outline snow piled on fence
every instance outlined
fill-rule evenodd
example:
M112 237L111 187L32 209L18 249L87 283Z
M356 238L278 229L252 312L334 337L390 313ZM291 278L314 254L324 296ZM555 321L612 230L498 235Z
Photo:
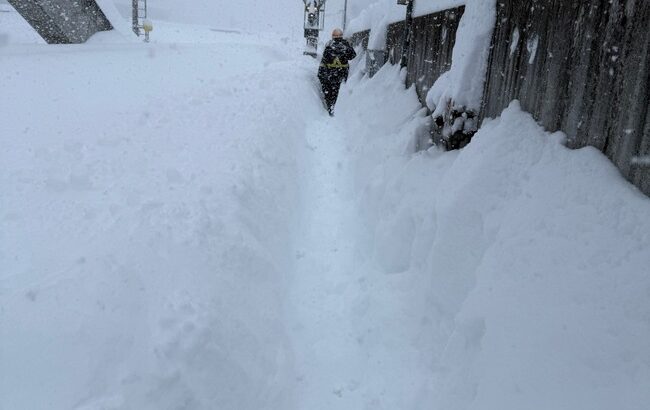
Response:
M352 75L349 92L343 92L337 111L349 130L362 223L357 250L375 274L360 289L356 303L358 310L376 313L354 318L360 328L380 327L384 332L411 335L400 343L419 347L428 370L416 401L406 394L401 408L491 409L515 410L528 409L645 409L650 399L650 275L650 201L629 184L603 155L591 147L571 151L563 146L564 134L545 132L515 101L496 119L486 122L465 150L444 153L435 149L413 153L413 137L426 118L410 104L385 104L395 100L400 78L396 67L386 66L369 82ZM385 346L376 346L376 361L386 354ZM380 408L385 401L377 400L373 408ZM406 91L416 103L413 89ZM391 308L380 308L388 300Z
M447 107L460 108L477 112L480 107L489 55L492 34L496 18L496 0L467 0L464 12L459 24L453 51L451 69L439 77L428 92L426 98L427 105L433 112L433 117L442 115Z
M348 17L349 23L347 28L348 34L370 29L380 31L385 30L387 25L404 19L406 11L405 6L397 4L395 0L349 0L348 5ZM416 1L414 5L413 15L416 17L459 6L465 4L468 0L429 0L425 1Z
M480 108L491 39L496 17L496 0L449 0L443 1L415 2L414 16L420 16L464 5L465 10L459 24L454 46L451 69L439 77L427 94L426 101L434 116L442 115L446 107L461 108L476 111ZM385 0L366 4L351 21L347 30L348 34L371 29L368 48L372 50L383 50L386 46L387 28L391 23L405 19L405 6L399 6L393 1Z

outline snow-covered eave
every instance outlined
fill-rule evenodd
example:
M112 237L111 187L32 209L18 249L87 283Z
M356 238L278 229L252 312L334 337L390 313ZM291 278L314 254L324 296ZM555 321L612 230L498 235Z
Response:
M458 7L465 4L467 0L420 0L414 2L414 17L418 17L434 13L453 8Z
M131 22L122 16L117 9L113 0L95 0L97 4L107 18L110 22L116 32L120 34L126 38L134 38L136 34L132 31Z
M390 0L390 3L377 2L372 5L350 21L347 28L348 34L374 29L381 30L386 28L381 25L387 25L405 20L406 7L398 5L395 0ZM453 8L458 7L465 4L467 0L417 0L414 4L413 14L415 18Z

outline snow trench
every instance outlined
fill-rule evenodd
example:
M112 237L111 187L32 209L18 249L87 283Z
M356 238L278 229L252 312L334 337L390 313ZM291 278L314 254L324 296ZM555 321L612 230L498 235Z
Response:
M207 46L168 45L72 48L66 53L37 54L54 75L42 79L28 52L12 52L2 62L5 73L0 111L6 114L2 132L0 226L0 409L448 409L644 409L650 400L650 276L650 201L627 183L602 155L590 148L573 151L564 148L562 133L547 134L514 102L497 118L486 122L466 148L457 152L416 151L416 142L428 122L413 89L404 90L398 68L387 65L369 81L356 69L343 87L334 119L324 114L314 82L315 64L270 45L223 44ZM89 102L68 112L56 108L79 100ZM72 78L87 86L70 88Z

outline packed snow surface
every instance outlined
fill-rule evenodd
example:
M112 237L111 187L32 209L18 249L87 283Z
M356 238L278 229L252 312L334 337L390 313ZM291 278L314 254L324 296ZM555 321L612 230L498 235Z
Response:
M171 24L157 44L100 42L79 46L6 46L0 49L0 317L0 409L120 409L322 409L643 410L650 401L650 201L622 179L616 169L595 149L568 150L562 145L563 135L546 133L514 101L500 117L485 123L470 145L458 152L414 151L427 120L413 89L403 90L399 69L387 66L369 81L356 68L343 89L334 119L324 113L315 83L316 62L301 55L300 47L285 38L175 26ZM173 37L201 39L202 44L182 44Z

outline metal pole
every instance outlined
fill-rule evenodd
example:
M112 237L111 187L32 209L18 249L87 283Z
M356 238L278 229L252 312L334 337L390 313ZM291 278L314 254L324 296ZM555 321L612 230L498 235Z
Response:
M405 24L404 31L404 40L402 48L402 53L400 61L400 65L402 68L407 67L408 61L408 54L410 46L412 30L411 30L413 19L413 10L414 0L407 0L407 4Z
M132 0L132 29L136 35L140 36L139 23L138 0Z
M345 0L344 5L343 17L343 21L342 28L345 34L347 19L347 10L348 0Z

